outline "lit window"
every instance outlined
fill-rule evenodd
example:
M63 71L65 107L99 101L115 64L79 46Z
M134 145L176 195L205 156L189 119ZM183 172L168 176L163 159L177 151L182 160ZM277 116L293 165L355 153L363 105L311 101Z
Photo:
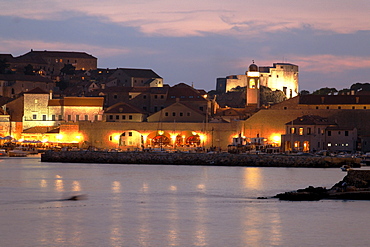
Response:
M249 89L250 88L255 88L256 86L255 79L250 79Z
M327 144L329 148L330 146L331 148L332 144L330 142Z
M299 128L299 135L303 135L304 132L303 128Z

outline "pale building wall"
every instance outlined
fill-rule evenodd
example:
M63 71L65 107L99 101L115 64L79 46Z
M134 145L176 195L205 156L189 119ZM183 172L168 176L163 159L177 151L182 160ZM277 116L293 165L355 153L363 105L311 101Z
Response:
M226 92L232 91L230 90L239 86L240 87L246 87L247 85L247 76L245 75L235 75L236 79L230 78L226 78Z
M90 107L78 106L65 106L63 107L64 119L66 121L94 121L96 120L101 121L102 119L102 107L96 107L88 106Z
M201 146L207 149L212 146L219 147L223 150L227 150L227 146L232 143L232 138L237 136L242 130L242 121L235 121L231 123L149 123L145 122L139 123L124 123L126 124L111 122L96 122L92 123L88 122L79 122L79 132L84 140L90 145L99 148L118 148L121 134L124 132L133 130L138 132L142 135L146 142L145 147L150 144L150 138L154 137L158 131L163 131L164 135L170 136L171 141L173 141L171 136L182 135L185 139L187 138L195 133L203 136Z
M298 77L298 66L290 64L274 64L275 67L270 67L270 73L261 73L261 85L268 87L273 90L279 90L285 93L287 98L291 98L297 96L299 92Z

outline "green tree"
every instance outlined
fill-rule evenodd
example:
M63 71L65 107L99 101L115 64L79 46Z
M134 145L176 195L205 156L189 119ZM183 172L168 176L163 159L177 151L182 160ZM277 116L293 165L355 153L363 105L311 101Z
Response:
M260 89L260 101L261 105L265 105L276 104L286 100L286 96L285 95L282 91L278 90L272 91L269 87L261 86Z
M324 87L326 88L322 88L313 92L312 94L315 95L326 95L333 94L338 92L337 89L333 88Z
M60 70L62 71L60 71L62 75L71 75L75 74L75 71L76 67L71 64L64 64L64 67Z
M351 84L350 90L354 90L355 92L362 91L370 91L370 84L368 83L356 83L352 85Z
M33 67L31 64L28 64L28 65L24 67L24 74L27 75L35 75Z
M11 66L10 65L5 57L4 59L0 59L0 74L4 74L7 73L7 69Z

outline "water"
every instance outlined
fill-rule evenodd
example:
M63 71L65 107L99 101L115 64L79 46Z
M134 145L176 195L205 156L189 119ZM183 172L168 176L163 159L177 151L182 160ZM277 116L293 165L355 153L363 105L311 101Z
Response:
M209 167L143 165L44 163L38 158L3 158L0 163L0 246L190 246L368 246L368 229L370 224L369 201L356 201L324 200L316 202L288 202L275 199L257 200L259 196L272 196L278 193L306 187L310 185L330 187L344 177L345 173L337 169L276 168ZM87 195L87 200L73 201L64 201L60 199L79 194Z

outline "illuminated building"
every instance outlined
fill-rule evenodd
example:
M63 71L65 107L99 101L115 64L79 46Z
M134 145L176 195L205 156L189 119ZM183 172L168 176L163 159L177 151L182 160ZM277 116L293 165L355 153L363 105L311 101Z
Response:
M287 63L274 63L272 67L266 66L259 66L257 71L250 71L252 72L259 72L258 74L254 73L254 76L259 76L260 85L268 87L273 90L278 90L283 91L287 98L291 98L297 96L299 91L298 70L298 66L293 64ZM216 91L220 93L225 93L230 91L231 89L239 87L247 87L249 80L250 76L247 71L246 75L231 75L224 78L217 78L216 87Z

